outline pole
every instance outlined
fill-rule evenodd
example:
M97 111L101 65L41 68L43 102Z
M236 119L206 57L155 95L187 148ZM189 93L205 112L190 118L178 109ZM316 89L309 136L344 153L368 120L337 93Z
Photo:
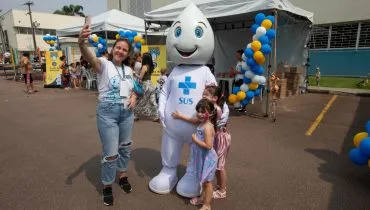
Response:
M35 34L35 29L34 24L32 18L31 5L34 5L34 3L30 1L27 2L22 5L27 5L28 7L29 12L28 13L30 17L30 19L32 30L33 43L34 47L34 56L38 55L37 54L37 48Z
M148 38L147 33L147 22L145 19L144 21L145 35L145 44L148 45L148 43L147 36Z

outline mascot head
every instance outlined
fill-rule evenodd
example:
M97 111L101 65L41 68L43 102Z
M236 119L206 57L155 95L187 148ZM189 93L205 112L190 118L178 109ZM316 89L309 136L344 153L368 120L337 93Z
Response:
M214 47L214 35L211 27L208 21L199 9L192 3L185 8L185 9L177 18L173 23L169 30L167 35L166 44L168 55L170 60L177 64L206 64L211 57L213 53Z

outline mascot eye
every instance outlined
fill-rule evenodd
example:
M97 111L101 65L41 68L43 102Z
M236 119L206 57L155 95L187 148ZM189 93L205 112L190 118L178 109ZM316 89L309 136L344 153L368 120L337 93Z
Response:
M175 33L175 37L178 38L181 34L182 31L180 26L179 26L175 28L175 32L173 33Z
M201 38L203 36L204 32L202 27L198 26L195 28L195 35L197 38Z

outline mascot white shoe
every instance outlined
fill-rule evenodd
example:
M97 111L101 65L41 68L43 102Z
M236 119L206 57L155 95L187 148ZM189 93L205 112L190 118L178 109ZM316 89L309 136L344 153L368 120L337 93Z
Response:
M149 186L152 191L161 194L165 194L170 192L177 183L177 192L184 197L194 197L200 195L200 181L196 179L193 173L192 156L190 151L186 174L177 182L177 167L180 161L183 145L192 143L191 136L195 132L196 128L194 125L172 118L171 113L177 110L182 113L189 116L195 116L195 106L201 98L206 85L216 84L215 77L205 65L212 55L214 48L214 35L211 27L208 21L197 7L192 2L178 17L173 23L168 32L166 43L168 56L170 60L178 65L174 68L164 86L159 101L159 113L164 130L163 130L161 154L163 167L160 173L150 181Z

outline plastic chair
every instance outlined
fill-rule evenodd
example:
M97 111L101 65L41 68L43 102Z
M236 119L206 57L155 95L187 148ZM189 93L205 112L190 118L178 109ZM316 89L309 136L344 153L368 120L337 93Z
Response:
M96 78L94 78L90 72L86 70L83 70L82 72L82 76L85 76L86 78L86 88L89 89L94 88L92 87L97 87L97 82Z

